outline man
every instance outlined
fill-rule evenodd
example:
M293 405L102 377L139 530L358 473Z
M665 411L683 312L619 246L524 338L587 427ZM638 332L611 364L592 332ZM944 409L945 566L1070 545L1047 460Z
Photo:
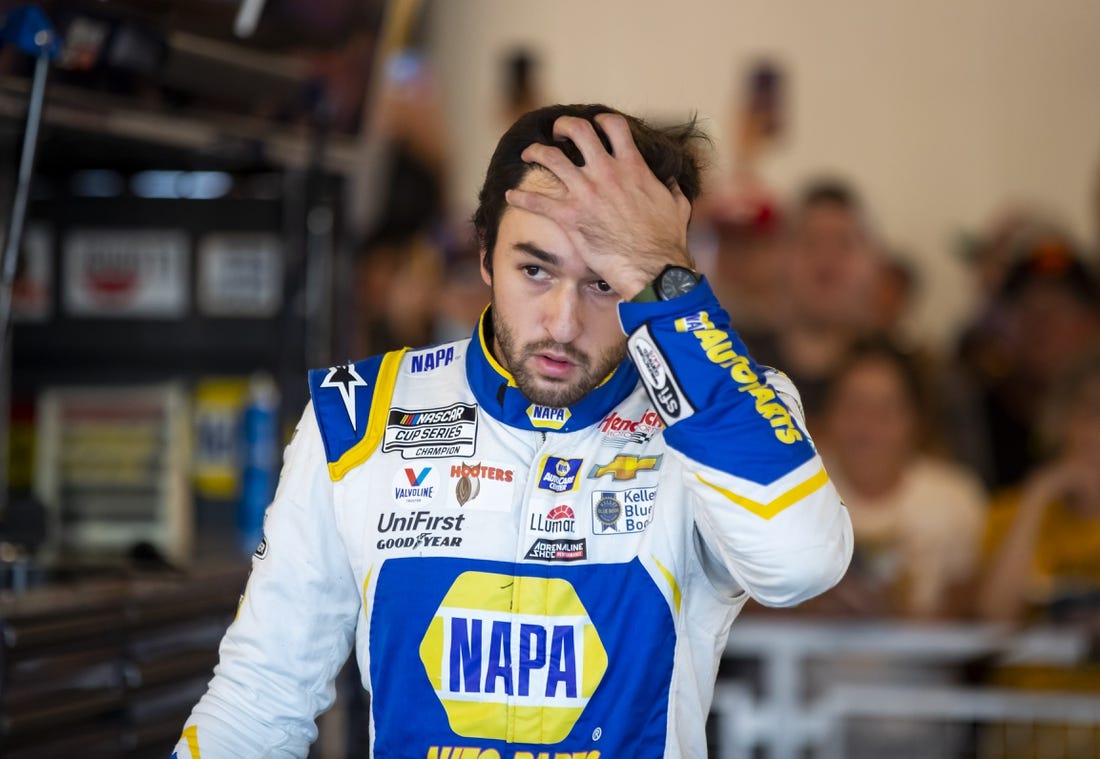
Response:
M371 707L374 758L704 757L704 727L718 662L730 624L749 595L769 605L792 605L837 583L851 555L851 523L801 425L791 386L749 361L708 285L691 271L685 232L698 181L690 130L656 130L602 106L555 106L528 113L505 134L491 160L475 220L492 301L473 339L313 372L312 401L287 452L285 467L237 619L226 635L214 679L176 745L179 757L303 756L316 734L314 718L332 703L331 682L354 643Z
M780 314L772 331L744 337L755 357L763 363L780 367L796 381L811 432L822 410L828 385L854 341L873 330L873 289L883 261L859 198L851 188L837 180L814 181L802 192L793 215L786 251L783 284L787 289L785 300L774 307Z

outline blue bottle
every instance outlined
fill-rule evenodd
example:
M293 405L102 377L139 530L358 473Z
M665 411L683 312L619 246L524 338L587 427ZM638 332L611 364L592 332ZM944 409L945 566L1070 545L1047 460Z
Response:
M278 391L272 379L267 374L257 374L251 379L248 401L243 413L242 428L243 435L241 493L238 508L238 546L243 555L251 555L259 546L263 538L263 524L265 511L273 497L277 479L277 435Z

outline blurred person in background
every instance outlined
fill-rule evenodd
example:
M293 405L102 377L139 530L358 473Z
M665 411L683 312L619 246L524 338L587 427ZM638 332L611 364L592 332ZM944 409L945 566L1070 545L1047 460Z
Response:
M416 49L398 50L387 59L370 126L373 149L381 156L375 177L377 204L366 240L355 263L353 302L357 328L354 333L354 354L361 355L432 342L436 308L443 277L449 235L444 189L449 163L449 149L438 82L429 60Z
M968 591L978 562L987 498L980 480L968 470L933 454L935 431L928 429L927 387L916 361L882 338L859 341L845 356L829 386L818 445L854 522L855 550L851 567L840 585L820 600L825 609L866 616L898 616L915 619L958 616L969 609Z
M356 296L357 306L354 316L358 321L358 347L369 352L385 351L412 345L421 345L434 342L439 298L443 287L444 269L443 253L434 237L425 231L410 235L378 239L368 243L357 268Z
M873 290L871 310L872 314L872 332L888 337L894 343L911 351L918 349L918 339L909 318L918 283L916 270L907 258L899 252L892 251L883 256Z
M1083 628L1094 643L1100 636L1100 349L1096 348L1077 359L1049 388L1045 395L1042 431L1050 456L1030 472L1022 484L1000 494L991 509L984 547L984 576L978 597L978 610L983 620L1021 624L1051 622ZM1056 756L1068 759L1093 759L1100 754L1100 725L1043 725L1026 728L992 725L983 730L981 756L1014 758ZM989 672L986 679L994 687L1094 694L1100 691L1100 665L1094 651L1086 661L1067 667L1001 663Z
M732 163L730 172L717 177L712 176L693 214L693 232L703 240L708 255L699 263L709 271L716 294L745 340L750 333L767 333L776 327L776 304L782 297L780 200L762 175L761 163L782 141L785 126L784 71L775 61L758 60L748 67L740 88L733 99L730 144Z
M500 76L498 94L498 104L501 114L501 123L506 127L516 121L521 115L545 104L540 59L533 50L525 46L519 46L505 53L500 62Z
M811 434L824 404L826 388L854 342L874 330L872 300L882 256L873 238L863 206L853 189L841 181L829 179L808 184L794 209L783 254L783 299L772 304L777 314L777 325L771 333L746 335L746 344L761 363L773 366L789 375L800 389Z
M997 314L996 330L985 332L990 342L962 355L958 367L961 373L946 389L945 398L954 416L951 429L978 447L979 457L966 459L987 475L992 491L1019 483L1038 461L1041 451L1035 428L1041 400L1049 390L1052 381L1077 357L1100 344L1100 296L1096 276L1068 235L1047 225L1022 229L1014 239L1013 263L1007 270L991 312ZM981 468L983 458L988 468Z
M979 599L982 617L997 621L1023 621L1033 614L1046 616L1071 612L1076 608L1087 614L1094 624L1100 622L1100 346L1096 346L1083 357L1079 357L1046 391L1043 431L1050 454L1048 459L1029 472L1022 485L1000 494L991 513L987 538L988 568Z
M1014 442L1027 437L1026 414L1005 411L1020 405L1007 394L1020 375L1023 355L1013 302L1004 289L1007 275L1042 246L1058 245L1072 247L1066 234L1049 220L1049 215L1028 207L1009 207L996 213L983 234L963 240L961 253L972 272L976 300L975 313L960 331L949 363L945 364L938 379L938 393L942 400L943 423L952 454L978 472L988 487L995 489L1019 480L1027 466L1026 443L1018 445Z

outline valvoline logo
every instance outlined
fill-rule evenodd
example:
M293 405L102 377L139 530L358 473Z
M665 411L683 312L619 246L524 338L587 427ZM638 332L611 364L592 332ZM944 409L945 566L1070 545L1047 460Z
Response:
M447 715L451 729L459 736L538 744L554 744L566 739L608 669L607 653L592 620L572 585L566 580L469 571L458 576L443 599L420 644L419 654L428 678Z

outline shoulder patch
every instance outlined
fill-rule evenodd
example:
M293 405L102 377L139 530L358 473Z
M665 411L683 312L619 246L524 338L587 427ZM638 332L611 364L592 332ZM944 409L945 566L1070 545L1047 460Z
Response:
M405 349L355 362L309 371L309 385L315 413L321 433L332 480L339 480L352 468L368 458L380 441L384 431L386 414L392 397L398 369Z

